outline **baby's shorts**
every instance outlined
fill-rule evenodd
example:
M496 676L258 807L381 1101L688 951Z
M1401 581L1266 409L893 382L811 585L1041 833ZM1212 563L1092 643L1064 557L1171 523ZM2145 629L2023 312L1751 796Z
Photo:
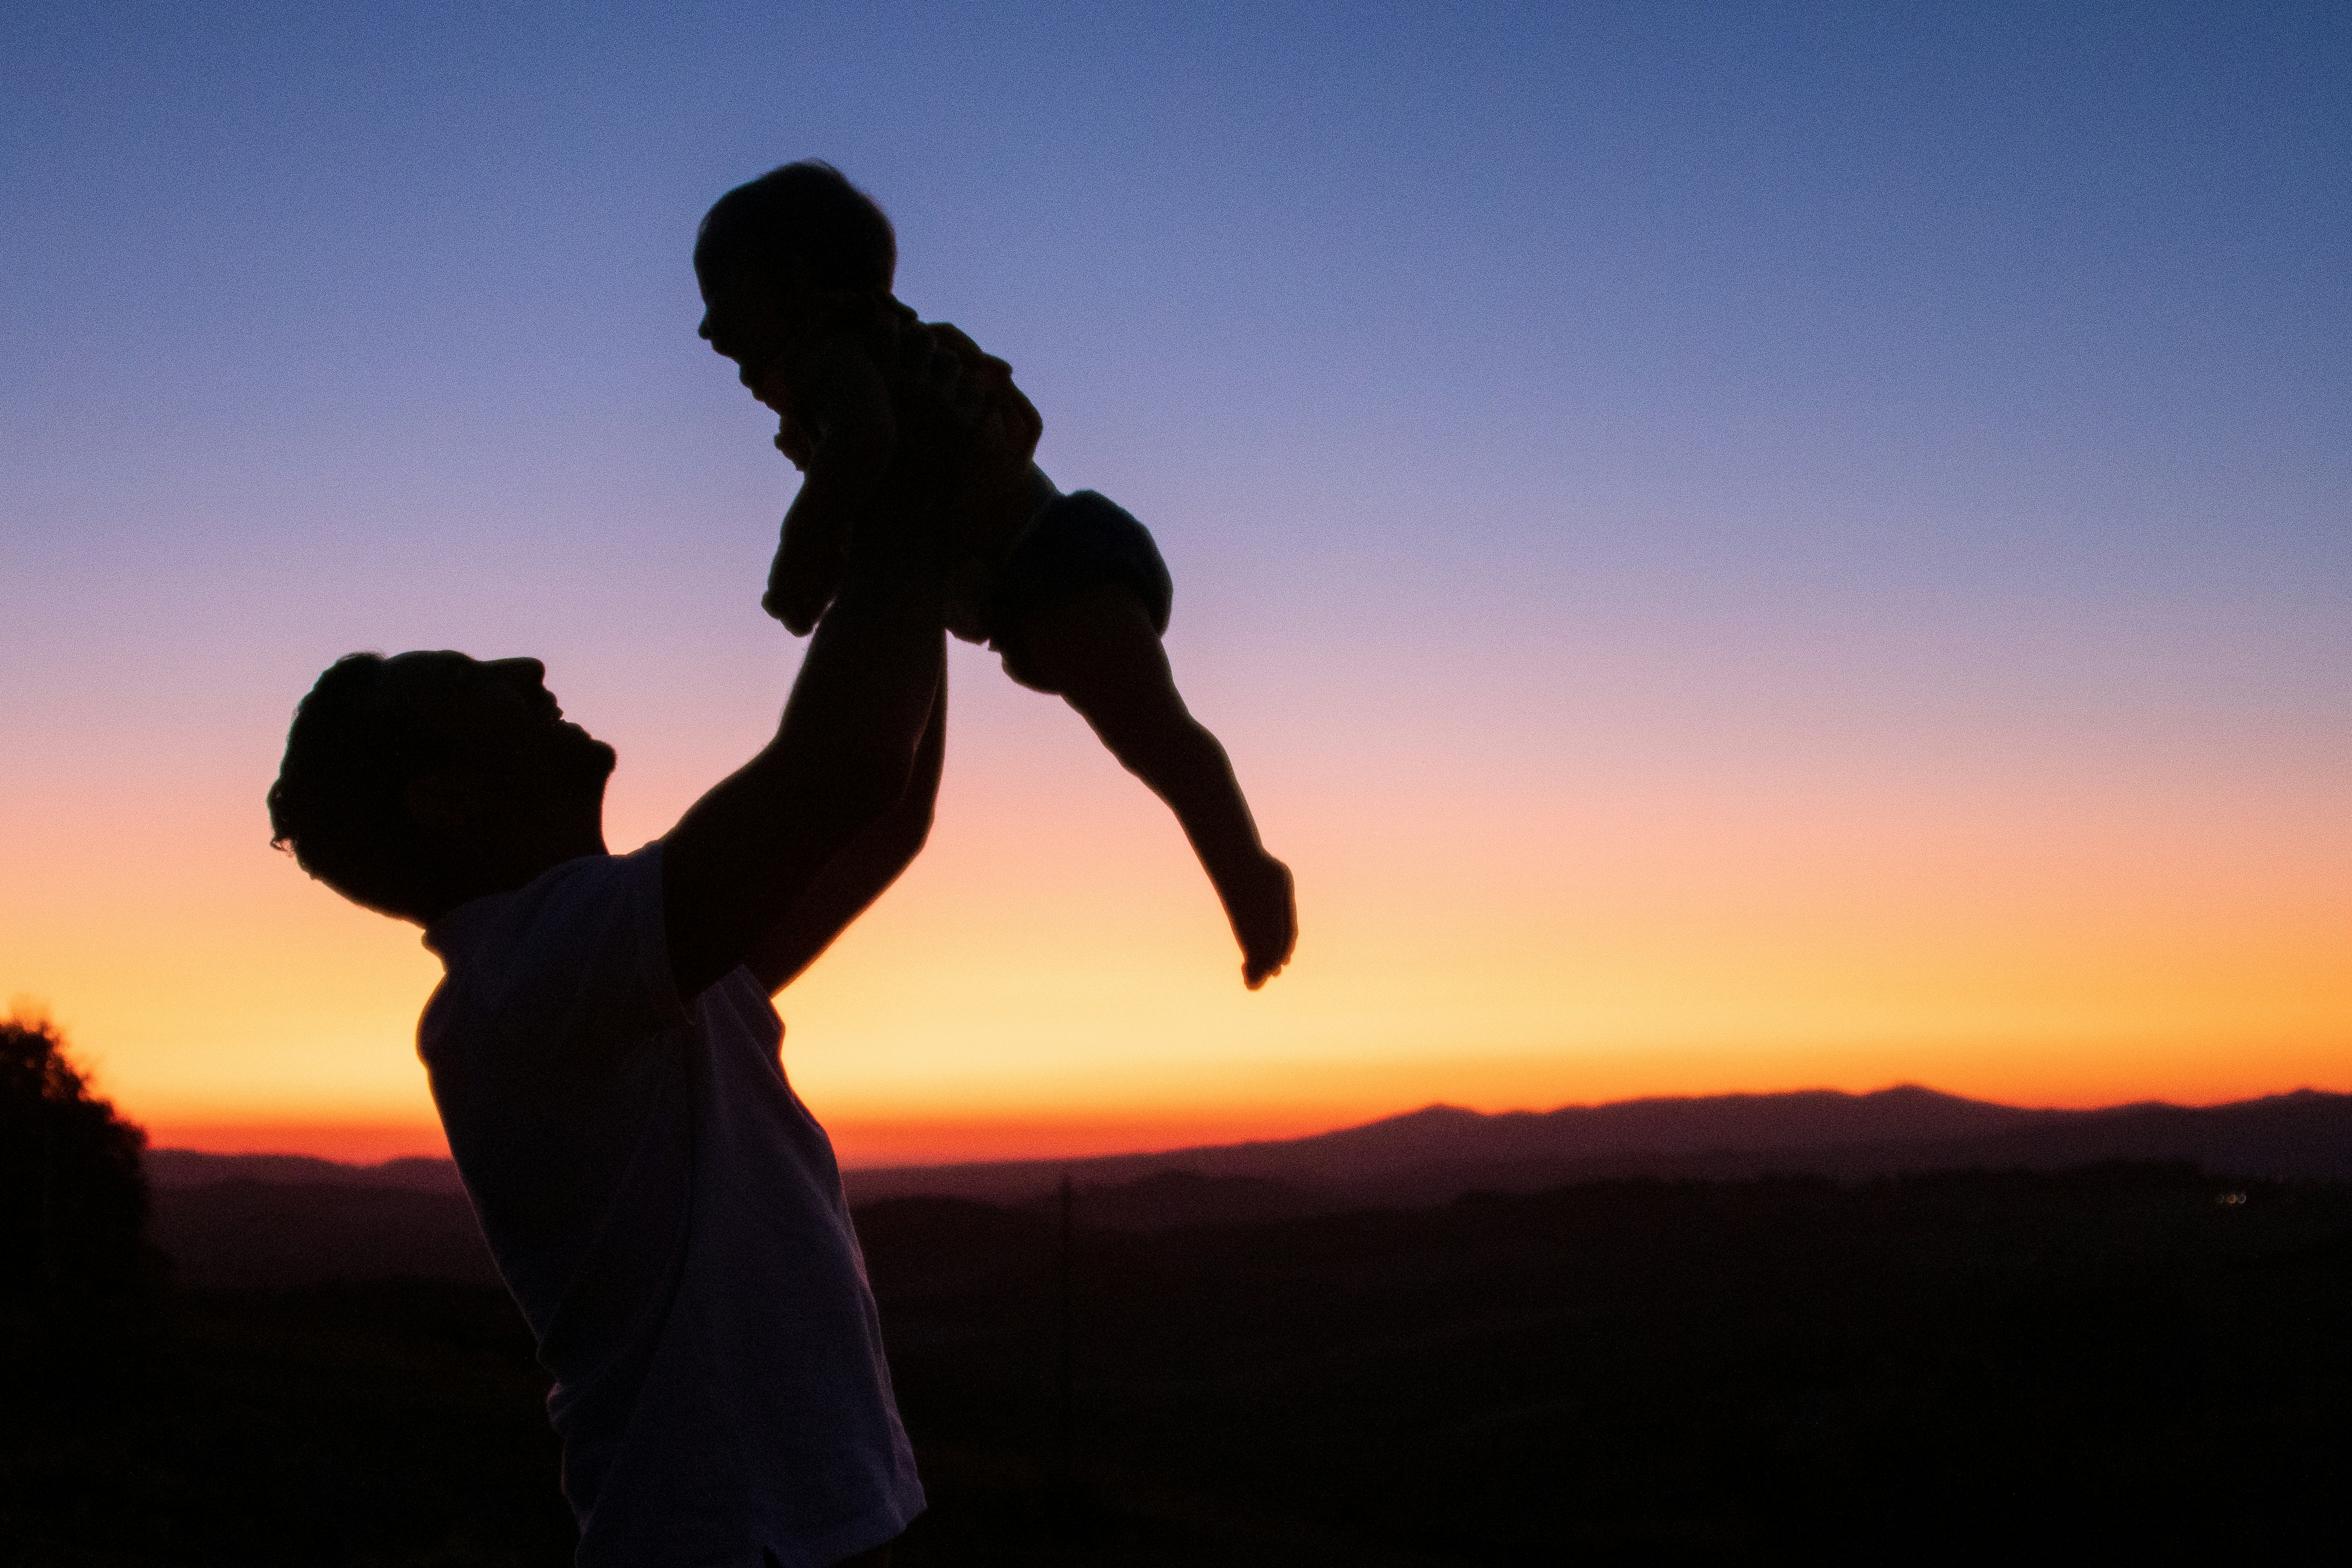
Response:
M1105 583L1127 585L1143 601L1156 633L1166 633L1172 604L1172 578L1148 530L1129 513L1097 491L1080 490L1048 500L1005 560L986 608L991 647L1004 657L1018 677L1019 652L1013 632L1030 612L1084 589Z

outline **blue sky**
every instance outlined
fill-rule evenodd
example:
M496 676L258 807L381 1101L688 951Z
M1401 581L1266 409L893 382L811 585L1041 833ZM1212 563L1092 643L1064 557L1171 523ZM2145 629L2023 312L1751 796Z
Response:
M677 329L694 307L680 247L710 193L790 154L829 154L893 207L905 231L902 295L1017 350L1059 446L1090 460L1187 470L1219 498L1407 482L1477 499L1510 545L1544 547L1567 507L1608 532L1660 506L1702 513L1769 564L1775 535L1852 545L1853 566L1924 545L1885 512L1895 492L1945 534L2065 533L2292 582L2345 563L2328 508L2343 499L2351 122L2341 92L2352 25L2333 7L1595 7L1590 8L930 7L700 5L672 9L499 6L43 8L11 24L7 114L12 427L43 458L137 472L157 447L206 447L220 469L302 448L312 463L401 462L404 443L438 440L476 490L512 437L625 448L726 397ZM1452 556L1445 525L1406 506L1330 526Z
M1649 771L1738 795L1744 778L1799 765L1913 780L1967 771L2068 796L2162 773L2198 813L2286 813L2278 856L2336 862L2302 805L2347 784L2352 629L2352 11L2314 5L862 5L697 4L660 7L448 5L16 7L0 25L0 445L8 728L41 765L0 773L21 836L73 800L197 795L250 820L292 697L324 661L353 646L542 653L574 709L624 742L620 815L648 834L760 738L796 652L752 608L787 478L750 402L693 334L692 227L719 191L791 156L826 156L875 194L899 225L901 297L1010 359L1047 424L1040 460L1066 485L1100 487L1150 522L1176 571L1179 674L1240 753L1300 802L1393 786L1400 801ZM972 754L1014 766L1031 721L970 658Z

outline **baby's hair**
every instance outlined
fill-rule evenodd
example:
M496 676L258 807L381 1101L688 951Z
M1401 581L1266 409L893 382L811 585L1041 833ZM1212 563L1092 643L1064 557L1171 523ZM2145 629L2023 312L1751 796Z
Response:
M895 276L896 247L894 228L881 208L828 163L808 159L783 165L727 193L708 211L698 234L693 262L700 274L720 255L745 255L766 268L795 263L809 283L825 289L890 289Z

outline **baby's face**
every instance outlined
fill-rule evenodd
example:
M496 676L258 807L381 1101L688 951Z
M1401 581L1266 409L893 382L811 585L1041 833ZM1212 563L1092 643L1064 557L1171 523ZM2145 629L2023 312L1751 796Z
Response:
M720 263L698 274L706 310L698 334L739 366L739 380L764 403L778 408L781 392L767 390L789 331L789 318L772 278L739 261Z

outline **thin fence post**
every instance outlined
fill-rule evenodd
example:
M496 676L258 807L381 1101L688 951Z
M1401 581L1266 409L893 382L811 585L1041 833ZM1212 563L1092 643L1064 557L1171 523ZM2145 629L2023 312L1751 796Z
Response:
M42 1311L51 1317L56 1311L59 1280L55 1233L55 1118L50 1105L45 1100L37 1106L41 1116L41 1179L39 1221L39 1270Z
M1055 1524L1055 1559L1060 1568L1076 1568L1081 1533L1081 1490L1078 1477L1075 1425L1074 1183L1066 1169L1059 1184L1057 1356L1056 1375L1058 1454L1051 1505Z
M1064 1172L1059 1189L1058 1426L1061 1455L1066 1474L1074 1473L1076 1458L1074 1379L1074 1185L1070 1173Z

